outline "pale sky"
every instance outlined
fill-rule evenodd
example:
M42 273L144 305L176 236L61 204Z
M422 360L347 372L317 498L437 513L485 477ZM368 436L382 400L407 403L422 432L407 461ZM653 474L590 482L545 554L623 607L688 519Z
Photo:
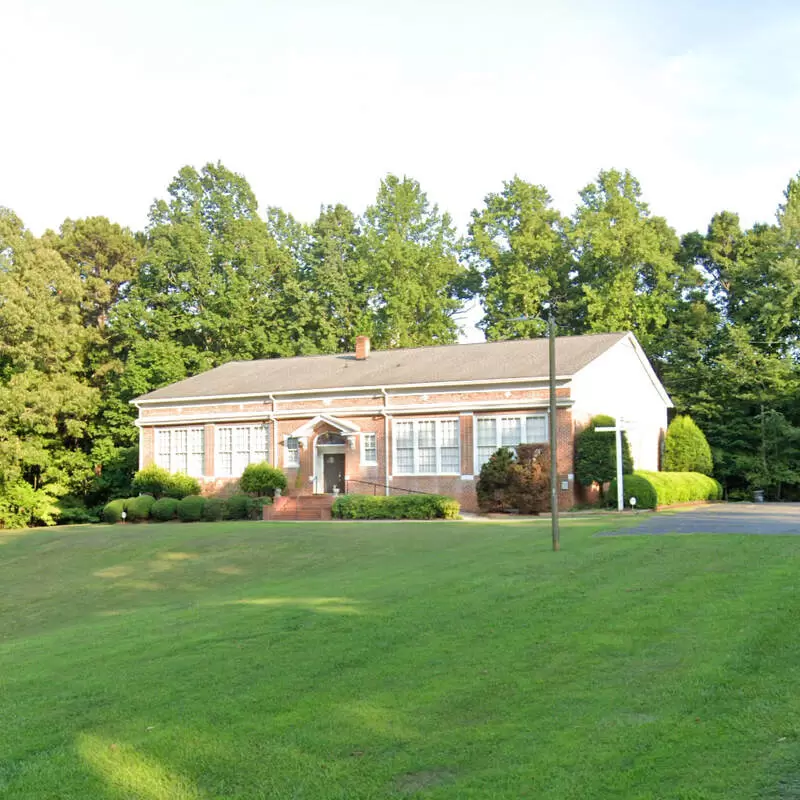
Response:
M278 205L304 221L313 221L321 204L342 202L358 213L373 200L381 177L388 172L413 176L463 231L472 209L515 174L547 187L562 213L573 211L578 193L603 167L629 168L639 180L653 213L664 215L679 233L706 227L712 214L723 209L739 211L745 224L772 220L786 184L800 169L800 5L790 0L639 0L557 0L440 2L195 0L0 0L3 78L0 138L0 204L13 208L36 234L59 226L65 217L103 215L138 230L144 226L148 209L182 165L219 161L248 178L262 206Z

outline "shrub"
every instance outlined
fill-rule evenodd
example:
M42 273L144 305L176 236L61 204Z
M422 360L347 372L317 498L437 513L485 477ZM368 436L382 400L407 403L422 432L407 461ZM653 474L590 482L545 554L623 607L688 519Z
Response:
M517 448L517 459L510 469L511 482L506 492L507 503L512 507L525 514L537 514L548 509L550 504L550 482L548 474L550 463L550 448L546 445L520 444Z
M3 486L0 492L0 527L7 528L19 528L37 525L55 525L59 510L54 497L44 489L35 489L25 481L20 480Z
M127 514L127 519L132 522L136 522L149 519L152 506L156 502L154 497L150 495L142 495L129 499L126 503L125 510Z
M332 517L340 519L457 519L460 511L460 504L452 498L439 495L414 495L399 496L343 495L335 500L332 509Z
M506 493L512 481L512 474L511 469L514 463L514 455L510 449L504 447L495 452L481 468L479 478L476 484L476 492L479 506L483 512L504 511L511 507L507 502Z
M173 520L176 516L179 501L174 498L167 497L156 500L153 504L150 510L151 518L160 521L166 521Z
M207 498L203 508L202 517L204 521L218 521L222 520L225 512L225 501L220 498L213 497Z
M178 502L177 509L177 514L179 519L184 522L194 522L202 519L203 512L206 501L204 497L197 495L190 495L183 498Z
M225 519L238 520L250 518L251 512L254 505L254 500L249 495L241 494L236 494L226 499L226 508Z
M73 496L67 496L59 499L57 504L59 511L57 522L58 525L95 523L99 521L99 516L94 509L87 508L83 500Z
M170 473L166 470L154 464L136 473L131 484L134 491L151 495L158 499L165 497L180 499L187 496L200 494L200 483L194 478L183 473Z
M663 470L670 472L697 472L710 476L713 471L713 461L710 447L704 434L689 415L675 417L668 427L664 444L664 459Z
M613 426L615 422L614 418L604 415L599 415L591 419L589 426L578 433L575 439L575 477L584 486L590 486L596 482L600 488L600 496L603 497L603 485L616 478L616 437L614 433L596 431L597 427ZM623 431L622 437L623 453L623 474L633 473L633 462L627 437Z
M117 499L109 502L103 509L102 516L104 521L109 524L114 524L120 522L122 519L122 512L126 510L126 505L127 501L124 499Z
M250 464L246 467L239 482L240 487L242 491L251 494L273 497L276 489L285 491L287 487L287 480L283 472L266 462Z
M624 478L624 494L625 504L629 506L630 496L637 497L637 507L648 508L702 500L722 500L722 487L716 480L700 473L692 472L660 472L638 471ZM616 481L613 481L609 493L609 501L616 496Z

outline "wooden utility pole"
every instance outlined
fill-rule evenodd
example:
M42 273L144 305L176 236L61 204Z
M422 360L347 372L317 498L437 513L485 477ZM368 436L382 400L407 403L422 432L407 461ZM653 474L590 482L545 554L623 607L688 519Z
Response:
M549 429L550 451L551 512L552 546L554 551L560 551L559 513L558 504L557 433L557 405L556 382L556 335L554 315L551 309L548 320L549 358Z

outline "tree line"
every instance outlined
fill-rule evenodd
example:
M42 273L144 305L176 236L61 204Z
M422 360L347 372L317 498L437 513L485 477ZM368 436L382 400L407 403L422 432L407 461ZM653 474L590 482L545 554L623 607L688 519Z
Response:
M150 210L144 231L132 231L101 217L64 221L59 230L36 237L10 209L0 208L0 519L35 499L44 510L60 497L62 507L98 504L125 492L137 456L131 397L231 360L353 351L356 335L369 334L378 349L456 342L464 302L479 299L485 313L479 325L489 340L543 335L546 309L554 308L560 334L632 330L640 340L680 411L690 413L707 435L715 458L715 474L733 496L757 485L778 498L800 494L797 336L800 323L800 177L790 180L774 222L744 229L734 211L720 211L705 230L679 237L664 218L651 214L631 173L604 170L580 194L578 209L569 217L556 210L546 189L515 176L473 210L464 236L414 179L389 175L382 180L374 202L359 215L342 204L323 206L316 221L306 225L276 206L262 212L246 179L218 164L183 168Z

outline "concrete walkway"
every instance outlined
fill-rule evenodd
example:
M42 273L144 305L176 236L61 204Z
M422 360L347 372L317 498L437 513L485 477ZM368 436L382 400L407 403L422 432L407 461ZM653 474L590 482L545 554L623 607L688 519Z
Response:
M597 534L601 536L618 535L657 535L671 533L687 534L694 533L771 535L800 535L800 503L721 503L649 515L636 526Z

